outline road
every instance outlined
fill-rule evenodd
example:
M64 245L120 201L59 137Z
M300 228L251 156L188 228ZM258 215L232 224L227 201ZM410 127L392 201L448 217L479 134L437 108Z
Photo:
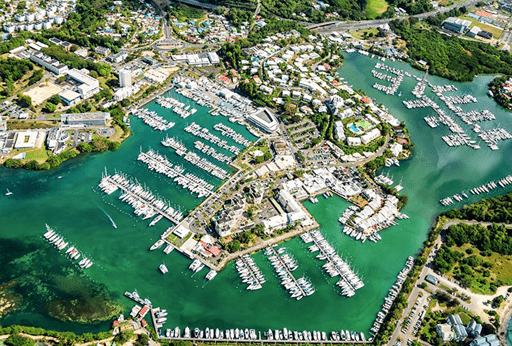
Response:
M345 22L337 21L311 24L306 24L309 29L319 29L318 33L326 33L338 30L353 30L376 27L380 26L396 19L401 20L411 18L413 17L421 20L434 15L447 12L454 8L459 8L465 6L469 6L474 5L481 1L475 0L467 0L457 4L447 7L440 8L435 11L428 12L420 14L387 19L381 19L365 21L351 22ZM492 0L483 0L486 2L490 2Z

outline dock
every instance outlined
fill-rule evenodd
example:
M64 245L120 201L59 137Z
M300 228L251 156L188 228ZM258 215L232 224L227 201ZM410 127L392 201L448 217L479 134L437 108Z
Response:
M307 296L307 294L294 276L288 266L275 249L275 248L271 246L269 248L271 252L279 261L282 266L285 270L287 274L287 277L291 279L294 284L299 290L302 296L303 297Z
M136 192L130 190L127 186L123 185L118 182L111 176L106 175L102 180L102 184L104 182L116 187L132 197L142 202L146 205L151 207L155 212L161 215L175 224L177 224L181 221L168 213L159 208L153 203L158 200L149 200L142 196L143 192L146 192L141 189Z

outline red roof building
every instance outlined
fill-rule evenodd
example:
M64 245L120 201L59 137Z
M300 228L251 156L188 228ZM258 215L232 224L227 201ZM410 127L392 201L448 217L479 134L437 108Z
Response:
M146 305L145 304L139 312L139 315L143 318L147 313L149 311L149 307Z
M142 319L141 322L142 327L146 327L147 325L147 323L145 319Z
M401 138L397 138L397 139L396 141L403 144L407 144L409 142L405 139Z
M363 96L361 99L362 102L367 103L371 103L372 101L369 97Z
M118 320L114 320L116 321L113 321L113 327L118 327L120 322Z

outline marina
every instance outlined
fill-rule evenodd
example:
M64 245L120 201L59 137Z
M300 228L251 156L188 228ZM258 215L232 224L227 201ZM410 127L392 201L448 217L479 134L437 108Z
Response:
M454 134L441 136L443 140L449 147L454 147L467 146L473 149L477 150L481 148L465 131L457 121L450 116L447 112L451 112L467 125L472 126L471 131L478 133L478 137L492 150L499 150L497 143L500 141L512 139L512 135L503 128L498 127L491 129L482 130L478 122L488 121L492 121L496 119L495 115L488 109L464 111L460 105L467 105L479 102L477 98L470 94L454 95L445 95L445 93L459 90L453 85L436 86L427 80L428 72L424 74L422 79L402 70L377 62L374 68L371 72L372 76L378 79L388 81L391 86L386 86L378 84L372 85L375 89L382 91L389 95L394 95L398 89L403 80L404 75L412 78L418 81L411 93L417 98L410 100L403 100L402 102L407 109L424 108L429 108L436 113L436 116L428 116L422 117L431 128L435 128L442 124L446 126ZM444 108L430 97L424 94L427 85L429 86L434 98L435 95L444 104ZM396 78L381 72L376 70L378 69L397 75Z
M243 283L248 284L247 290L257 290L262 288L262 284L266 282L266 281L260 270L250 256L246 255L238 257L235 263L235 267Z
M185 146L178 141L173 138L168 137L160 143L165 146L173 148L178 156L183 156L186 161L199 168L222 180L228 178L228 172L225 170L212 163L206 159L201 157L197 154L193 152L188 150Z
M149 126L156 130L162 131L166 131L173 127L175 124L174 122L170 122L166 120L153 111L149 111L144 108L140 108L133 111L132 113L136 116L144 121Z
M195 136L206 140L214 144L223 149L227 150L236 155L240 154L240 149L233 145L228 145L227 141L223 140L209 132L209 129L203 128L199 125L194 122L183 129Z
M310 281L303 277L296 279L291 272L297 269L297 265L295 261L289 254L285 253L286 248L283 247L276 250L274 246L270 246L265 249L264 253L268 256L268 259L271 263L277 275L281 281L281 285L287 290L290 295L290 297L299 300L306 296L312 295L315 291L315 290Z
M123 191L119 199L126 202L134 208L135 215L142 216L144 220L160 214L167 219L176 224L178 224L183 217L181 212L171 207L169 203L156 198L150 191L146 189L136 182L132 182L121 173L117 173L111 176L105 173L98 186L103 192L109 195L118 190L119 189Z
M190 109L190 106L185 106L185 104L173 98L169 97L160 96L156 98L155 102L165 109L169 109L182 118L185 119L197 112L197 109L194 108Z
M332 277L340 276L340 280L335 284L341 288L340 295L348 297L351 297L355 295L355 291L363 287L364 283L362 281L354 272L346 262L337 254L335 249L328 243L322 235L319 230L313 230L309 232L301 235L301 239L307 244L313 242L314 244L309 247L310 252L314 252L319 251L320 253L315 257L321 260L327 260L327 262L322 266L327 273Z
M141 151L137 159L147 165L148 169L164 175L175 182L180 186L188 190L192 193L197 194L199 198L208 196L212 193L213 185L208 183L204 180L190 173L185 173L183 168L172 164L167 158L151 150L144 152Z

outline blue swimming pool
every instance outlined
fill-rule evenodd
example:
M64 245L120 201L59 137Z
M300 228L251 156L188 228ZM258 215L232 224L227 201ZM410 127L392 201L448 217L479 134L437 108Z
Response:
M355 125L355 123L354 125L353 123L349 125L350 130L355 133L358 134L361 132Z

